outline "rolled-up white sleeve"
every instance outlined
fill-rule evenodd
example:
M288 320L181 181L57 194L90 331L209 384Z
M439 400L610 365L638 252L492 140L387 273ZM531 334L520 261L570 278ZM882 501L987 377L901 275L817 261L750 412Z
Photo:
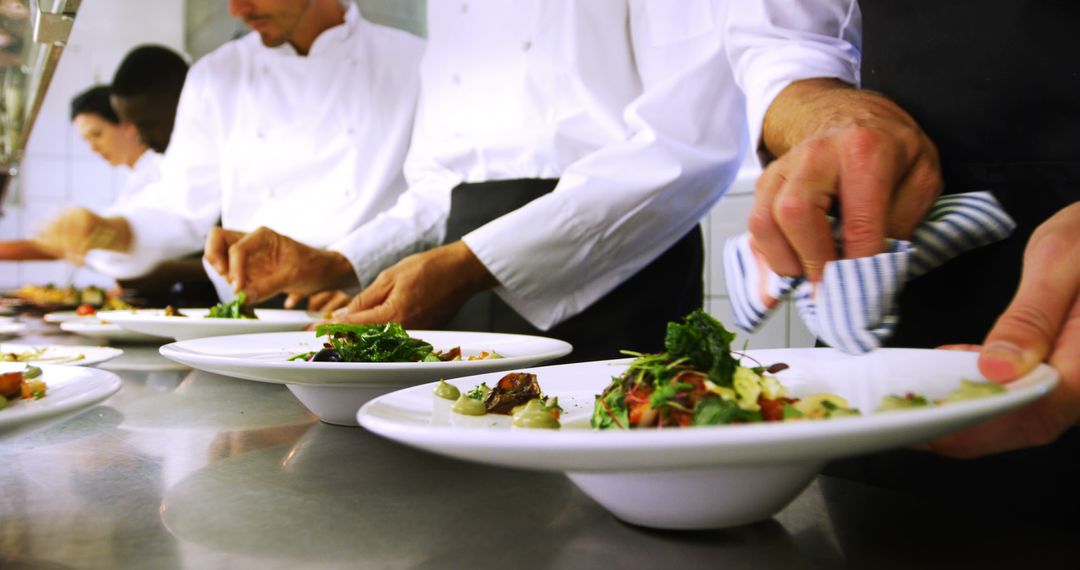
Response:
M815 0L807 2L793 2L789 0L738 0L728 15L724 31L727 53L735 80L746 96L751 144L759 146L764 117L773 100L788 85L795 81L813 78L834 78L858 86L861 54L861 13L856 0Z
M178 106L175 125L168 148L162 160L162 177L128 203L115 205L114 212L126 219L132 230L133 244L129 253L111 256L111 262L133 267L151 267L158 262L202 251L206 234L221 216L221 201L218 121L215 116L211 81L205 68L196 63L189 72Z
M554 191L467 234L463 240L500 282L497 294L536 327L545 330L584 310L658 257L699 223L732 182L745 149L746 136L743 99L733 83L723 50L720 21L726 2L700 0L675 3L630 1L630 32L634 57L643 91L622 113L631 133L625 140L603 147L568 166Z

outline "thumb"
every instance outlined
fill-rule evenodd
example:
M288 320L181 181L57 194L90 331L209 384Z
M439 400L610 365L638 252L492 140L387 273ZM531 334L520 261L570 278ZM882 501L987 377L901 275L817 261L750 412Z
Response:
M978 361L980 372L990 380L1001 382L1015 379L1030 371L1048 357L1076 295L1078 277L1076 269L1069 263L1062 263L1059 256L1052 253L1061 249L1033 241L1026 256L1020 286L1013 300L997 321L985 341Z

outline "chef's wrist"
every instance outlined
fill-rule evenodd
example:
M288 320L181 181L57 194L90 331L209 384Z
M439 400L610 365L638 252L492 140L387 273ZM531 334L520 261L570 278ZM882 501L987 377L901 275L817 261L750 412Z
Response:
M314 265L317 269L314 274L320 276L317 290L334 290L356 288L359 284L355 269L347 257L337 251L329 250L315 250L316 256Z
M125 218L118 216L114 217L102 218L100 234L104 236L99 243L94 243L94 239L92 235L90 239L92 248L109 250L124 253L130 252L134 241L132 228Z
M460 240L444 246L450 254L457 269L457 276L460 280L459 285L463 291L471 295L496 287L500 283L464 241Z

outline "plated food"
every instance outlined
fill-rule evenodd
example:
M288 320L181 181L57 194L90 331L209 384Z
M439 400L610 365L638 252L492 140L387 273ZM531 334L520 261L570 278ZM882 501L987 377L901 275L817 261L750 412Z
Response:
M731 353L734 363L711 356L695 363L671 357L671 345L665 358L644 354L636 358L512 370L515 375L534 375L542 403L558 400L558 429L520 429L509 416L490 414L469 418L450 409L432 392L443 387L434 382L378 397L361 407L357 420L368 430L405 444L452 457L517 468L563 471L586 493L623 520L645 526L680 529L728 527L764 519L779 511L805 488L826 461L838 457L876 451L930 439L1000 414L1047 394L1057 382L1057 373L1046 365L984 397L949 401L966 378L982 393L985 385L977 369L977 353L910 349L883 349L855 357L832 349L777 349ZM484 385L495 387L509 374L495 373L444 381L462 394ZM927 406L897 411L878 411L886 397L897 396L908 400L926 399ZM736 381L748 374L740 366L754 373L756 387L735 388ZM784 402L776 419L767 422L769 401ZM772 363L785 363L788 368L769 372ZM720 380L728 369L731 386Z
M140 309L125 311L100 311L97 317L131 331L182 340L216 336L301 330L320 320L322 315L306 311L271 309L255 309L256 318L207 318L211 313L212 308L179 308L180 316L169 316L164 309Z
M289 357L290 361L368 363L414 362L440 362L494 359L504 357L493 350L480 352L476 354L463 354L460 345L447 349L435 349L432 344L422 339L410 336L399 323L376 324L323 324L316 326L315 337L326 339L321 348L300 353Z
M7 407L9 401L20 398L24 400L38 400L46 396L47 387L42 377L42 369L34 366L27 366L22 370L0 372L0 410Z
M63 365L73 365L77 366L98 364L120 356L124 352L118 348L93 346L51 345L33 345L9 343L2 343L0 347L0 362L18 362L38 364Z
M40 307L69 307L74 308L82 314L92 315L94 311L99 309L110 310L128 309L132 307L117 296L98 287L79 288L72 286L59 287L49 284L44 286L28 285L22 287L13 293L15 297L32 305Z
M0 410L0 440L39 425L44 421L86 408L104 400L120 389L121 379L113 373L95 368L81 367L40 365L41 376L29 379L29 398L22 398L24 376L20 381L18 396L14 399L7 400L5 409ZM27 365L19 363L0 363L0 377L12 378L11 373L18 373L21 377L27 369ZM35 389L42 389L32 382L36 380L44 382L45 387L40 398L35 397Z
M198 369L243 379L285 384L301 402L327 423L356 426L356 410L371 397L396 389L437 380L533 365L569 354L571 346L563 341L537 336L472 332L415 330L402 332L446 353L460 353L455 359L397 362L357 362L295 359L296 355L321 351L330 339L315 332L296 332L257 334L187 340L165 345L159 350L163 356ZM386 333L398 334L393 326Z

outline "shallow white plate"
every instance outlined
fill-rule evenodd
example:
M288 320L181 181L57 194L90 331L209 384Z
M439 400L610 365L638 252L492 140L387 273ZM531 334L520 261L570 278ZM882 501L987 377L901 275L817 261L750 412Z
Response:
M81 315L74 311L53 311L55 312L46 313L42 318L45 322L57 324L70 321L87 318L91 319L95 318L91 315Z
M658 528L711 528L744 524L772 516L803 490L826 460L919 442L957 430L1048 394L1057 381L1057 372L1045 365L1010 385L1004 394L931 408L874 413L884 395L918 392L932 399L944 397L965 379L981 379L976 366L976 352L886 349L855 357L830 349L779 349L747 352L764 365L783 361L792 367L778 375L795 397L824 392L840 394L865 415L827 420L661 430L593 431L588 426L595 397L630 360L583 363L533 369L546 396L557 396L565 412L561 431L512 429L504 416L465 417L450 413L444 402L434 400L431 384L409 388L371 400L357 413L360 424L373 432L410 445L457 458L519 468L564 471L585 492L625 521ZM490 386L501 374L490 374L453 380L462 391L486 381Z
M43 364L56 365L70 365L81 366L101 363L117 357L124 353L121 349L109 347L89 346L53 345L38 345L7 343L0 343L0 353L22 353L45 349L43 353L28 361L36 366Z
M125 329L137 332L182 340L229 335L301 330L322 319L320 313L292 310L268 309L255 309L258 319L205 318L210 309L183 308L179 310L187 317L166 317L163 309L145 309L114 311L102 311L97 314L98 318L118 325Z
M162 356L201 370L244 379L285 384L313 412L326 422L342 425L356 425L356 412L362 403L374 396L392 390L445 378L530 366L569 354L572 347L566 342L545 337L492 333L420 330L408 333L430 343L437 349L447 350L459 346L465 356L493 350L506 357L501 359L467 361L404 363L353 363L288 361L292 355L322 348L325 337L317 338L313 332L273 333L197 339L167 344L160 348Z
M121 381L117 374L96 368L41 365L43 373L41 378L47 385L47 395L39 400L28 400L18 399L9 401L7 407L0 410L0 439L10 434L17 428L41 420L88 407L103 401L120 389ZM10 372L24 369L26 365L18 363L0 363L0 372Z
M11 322L0 323L0 337L15 336L25 333L28 327L25 323Z
M143 343L150 342L166 342L169 338L127 330L115 324L103 322L93 317L85 318L63 322L59 325L62 330L93 339L101 339L116 342Z

